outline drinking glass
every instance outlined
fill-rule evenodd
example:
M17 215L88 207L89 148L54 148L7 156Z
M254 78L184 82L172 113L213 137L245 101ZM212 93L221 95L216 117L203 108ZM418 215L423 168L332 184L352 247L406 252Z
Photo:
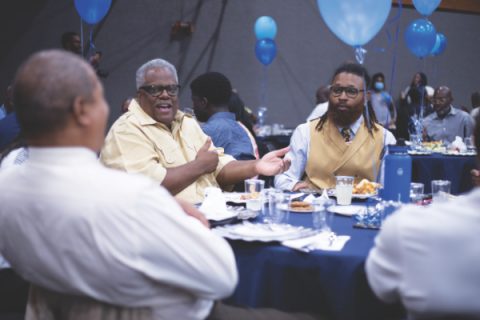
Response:
M317 198L312 201L313 212L312 213L312 218L314 229L318 230L321 232L331 232L332 221L334 213L329 208L335 204L333 200L329 199Z
M269 214L271 223L276 224L288 223L289 214L291 202L291 195L284 193L280 190L274 190L276 191L270 192L268 202L269 200Z
M336 176L336 182L335 191L338 205L350 205L351 203L353 188L354 177L352 176Z
M422 200L424 192L424 185L425 184L421 183L412 182L410 185L410 199L412 203L416 203Z
M475 147L473 139L473 137L466 137L465 140L465 144L467 148L467 152L468 151L470 152L475 151Z
M410 136L411 148L416 151L420 151L422 148L422 135L420 134L410 134Z
M431 182L432 196L432 201L435 202L443 202L448 200L450 192L451 182L447 180L432 180Z
M264 188L264 180L256 179L246 179L245 182L245 191L247 194L246 206L247 210L253 211L257 212L262 210L263 202L262 195L262 191Z

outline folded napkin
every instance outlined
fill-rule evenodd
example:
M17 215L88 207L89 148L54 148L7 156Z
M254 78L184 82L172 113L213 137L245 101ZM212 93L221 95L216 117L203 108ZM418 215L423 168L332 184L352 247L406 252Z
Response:
M310 194L306 197L305 197L303 201L311 204L316 199L321 199L328 200L329 198L328 194L327 189L324 189L319 197L315 197L314 194Z
M234 217L237 213L228 210L226 204L225 198L220 188L208 187L205 191L205 197L199 209L205 215L208 220L218 221Z
M331 234L327 232L322 233L312 236L298 239L283 241L282 244L283 245L290 248L302 251L304 251L307 246L311 249L315 250L336 251L341 251L346 243L346 242L350 240L350 236L336 236L332 241Z
M301 230L298 228L288 225L270 225L260 224L244 223L244 224L232 226L230 232L238 235L256 238L262 238L269 237L280 238L292 235L298 234Z
M467 150L467 148L461 137L457 136L456 136L454 141L450 144L449 149L452 150L456 150L459 152L466 152Z

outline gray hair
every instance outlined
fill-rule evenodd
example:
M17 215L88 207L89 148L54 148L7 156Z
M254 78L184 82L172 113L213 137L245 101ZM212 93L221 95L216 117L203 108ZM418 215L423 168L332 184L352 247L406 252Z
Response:
M172 64L165 60L161 59L153 59L144 64L137 70L136 75L136 85L137 91L145 82L145 76L148 71L152 69L166 69L170 71L174 77L176 82L178 83L178 77L176 69Z

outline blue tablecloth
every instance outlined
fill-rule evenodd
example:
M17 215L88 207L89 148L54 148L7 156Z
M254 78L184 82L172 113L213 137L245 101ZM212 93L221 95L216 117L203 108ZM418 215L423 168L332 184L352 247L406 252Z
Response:
M404 314L400 305L392 306L384 304L375 297L368 286L364 271L364 262L378 231L352 228L353 222L352 218L335 215L332 229L339 235L351 235L350 239L341 252L315 251L304 253L284 247L277 243L270 243L235 241L230 241L236 257L240 277L239 284L233 296L229 298L226 302L257 307L271 307L288 311L304 311L324 314L331 319L382 319L399 317ZM290 224L312 227L312 215L307 213L290 213Z
M452 156L433 153L432 155L416 156L412 156L412 182L423 182L425 187L424 192L429 194L431 191L431 180L447 180L451 181L451 193L456 195L470 191L473 187L470 171L476 167L476 156Z

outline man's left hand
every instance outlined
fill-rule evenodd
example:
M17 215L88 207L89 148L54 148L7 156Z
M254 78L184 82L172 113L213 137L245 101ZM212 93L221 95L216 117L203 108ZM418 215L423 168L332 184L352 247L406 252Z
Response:
M276 175L285 171L289 168L291 163L289 159L283 158L285 154L289 151L289 147L281 149L272 151L268 153L259 160L256 165L256 169L259 174L267 176L271 176Z
M195 218L201 222L205 227L210 228L209 222L208 221L205 217L202 212L189 203L185 201L180 199L176 199L179 204L187 215L191 216Z

